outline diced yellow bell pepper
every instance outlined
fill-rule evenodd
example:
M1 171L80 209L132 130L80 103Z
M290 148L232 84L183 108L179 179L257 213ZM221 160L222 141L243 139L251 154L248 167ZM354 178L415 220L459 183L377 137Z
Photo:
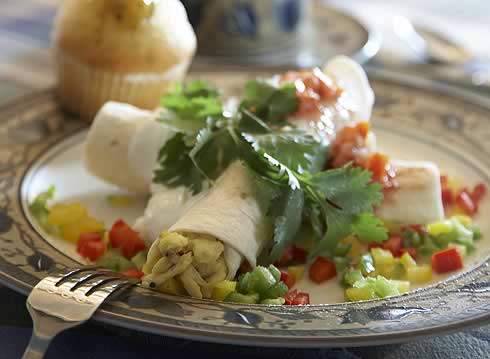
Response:
M224 280L220 282L219 282L215 285L213 289L211 298L215 300L222 301L231 293L235 291L236 289L237 282L235 281Z
M417 265L415 260L412 258L408 252L406 252L401 256L400 261L400 262L406 270L409 268L415 267Z
M438 236L442 234L446 234L452 232L453 230L453 225L451 221L449 220L445 220L441 221L428 224L427 227L428 233L433 236Z
M66 224L79 221L82 218L87 216L87 209L78 203L73 203L71 204L57 204L52 207L48 216L48 224L55 226L62 226Z
M410 282L408 281L395 280L391 280L392 283L396 285L399 292L401 293L405 293L409 291L410 289Z
M65 224L60 226L62 238L67 241L75 242L79 240L80 234L84 233L101 232L104 228L104 224L101 222L99 222L92 217L85 217L78 221Z
M379 271L380 267L385 266L389 266L395 264L395 260L392 253L390 251L375 247L371 249L371 253L373 257L375 267Z
M79 238L81 233L79 223L77 222L72 222L74 223L69 223L64 225L60 227L61 231L61 235L63 239L67 241L74 242L78 241Z
M294 277L295 281L296 282L300 281L303 277L305 272L305 266L303 265L297 265L293 266L289 266L287 269L288 274Z
M407 278L410 282L417 283L425 283L431 280L432 278L432 268L428 265L421 265L423 266L419 266L408 268L407 271Z
M461 256L463 258L465 258L467 254L467 247L463 245L455 244L449 244L448 248L455 248Z
M94 218L90 216L88 216L84 218L79 222L80 230L81 234L82 233L101 232L104 228L104 223L98 221Z
M366 288L350 288L346 289L345 294L346 298L350 301L357 301L373 299L375 297L374 296L370 289Z
M378 274L386 278L391 279L400 279L405 277L405 271L403 267L400 262L395 262L394 264L379 266L376 271Z
M466 215L463 215L460 214L458 215L453 216L453 217L466 227L469 227L473 222L472 218Z
M340 241L343 244L348 244L352 246L347 254L347 256L348 256L352 258L357 258L364 252L365 248L365 247L358 239L353 236L349 236Z

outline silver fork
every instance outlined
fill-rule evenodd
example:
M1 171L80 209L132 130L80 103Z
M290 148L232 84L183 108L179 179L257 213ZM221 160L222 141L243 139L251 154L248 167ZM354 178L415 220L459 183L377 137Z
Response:
M86 267L70 270L57 274L50 275L42 280L34 287L27 300L27 308L33 320L33 334L22 359L37 359L43 357L52 339L62 331L84 323L92 316L105 299L118 290L137 284L139 280L127 277L109 270L91 267Z

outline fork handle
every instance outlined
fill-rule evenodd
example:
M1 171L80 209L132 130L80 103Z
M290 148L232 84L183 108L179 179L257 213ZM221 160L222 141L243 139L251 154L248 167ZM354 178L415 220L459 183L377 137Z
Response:
M37 334L35 330L33 330L32 336L26 349L21 359L42 359L44 356L52 339L47 337L42 337Z

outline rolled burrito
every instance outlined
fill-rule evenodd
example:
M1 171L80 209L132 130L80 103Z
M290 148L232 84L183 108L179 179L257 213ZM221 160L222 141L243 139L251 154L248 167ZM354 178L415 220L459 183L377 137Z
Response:
M88 133L85 144L84 162L88 171L95 176L105 181L132 192L149 194L153 175L153 171L156 164L159 150L174 134L172 130L156 121L157 115L152 112L139 109L131 105L114 102L108 102L99 111Z
M151 288L160 289L168 287L168 281L177 280L191 296L199 298L210 297L214 284L225 279L233 279L244 257L254 267L257 257L272 234L272 223L266 214L269 203L267 196L258 195L260 190L248 170L241 162L237 161L230 165L213 186L200 200L195 202L169 230L163 232L150 248L147 261L143 269L145 275L143 284Z
M444 211L441 194L440 173L438 168L434 163L422 161L414 161L392 160L389 162L396 174L395 180L397 184L396 188L386 193L385 198L382 204L377 210L377 215L387 221L391 222L407 224L426 224L444 219Z

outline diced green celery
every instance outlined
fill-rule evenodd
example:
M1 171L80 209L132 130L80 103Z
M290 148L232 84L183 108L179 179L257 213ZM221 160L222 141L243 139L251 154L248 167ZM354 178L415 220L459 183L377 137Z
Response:
M142 270L147 258L147 252L145 251L141 251L131 258L131 261L138 270Z
M34 217L35 217L38 222L46 231L51 232L55 228L48 223L47 219L49 214L48 203L54 197L55 193L55 186L50 186L47 190L37 195L34 199L29 205L29 210Z
M282 305L285 303L285 299L281 297L277 297L279 298L269 299L265 299L260 302L260 304L273 305Z
M223 300L226 302L231 302L243 304L254 304L258 303L259 299L259 295L257 293L253 294L246 295L235 292L231 292L233 293L228 294L226 298Z
M378 276L376 279L375 287L374 288L377 295L382 298L389 296L396 295L401 294L399 293L397 285L392 282L393 281L388 280L382 276Z
M441 234L437 236L433 237L433 239L435 243L438 247L442 249L447 248L448 244L452 242L456 241L458 236L457 232L454 229L452 232Z
M453 229L453 222L449 220L445 220L437 222L431 223L427 225L427 229L429 234L435 237L440 235L442 234L449 233L454 230Z
M476 225L474 224L469 227L469 228L473 233L473 238L474 240L478 240L482 238L482 236L481 229Z
M371 250L371 254L373 258L375 267L378 271L378 267L384 266L388 266L394 264L394 259L393 255L390 251L382 249L383 248L372 248Z
M347 255L352 247L353 246L349 243L345 243L339 242L335 250L335 256L339 257L343 257Z
M455 240L456 243L461 244L466 246L469 253L475 249L473 238L473 233L472 231L468 229L457 220L452 218L452 222L454 226L457 237Z
M337 272L340 273L346 269L350 266L350 259L347 257L334 257L334 262L336 269Z
M102 267L110 269L119 272L136 267L133 263L120 254L113 250L110 250L96 261L96 265Z
M432 236L428 235L424 235L422 238L422 243L423 243L419 248L419 252L424 256L429 256L436 252L440 250L440 248L436 245Z
M281 274L280 270L273 265L269 265L268 269L274 278L276 282L279 282L280 280Z
M361 255L359 264L358 266L364 275L368 275L370 273L374 272L375 270L373 259L373 258L370 253L366 253L362 255Z
M408 230L404 231L402 236L404 240L404 247L419 247L421 244L421 237L415 230L411 229L406 229Z
M282 282L278 282L266 291L265 293L261 294L261 298L270 299L272 299L284 296L288 291L289 289L286 284Z
M366 288L370 290L374 293L374 298L383 298L387 296L395 295L399 294L399 292L396 284L392 283L392 281L388 280L382 276L378 276L375 278L367 278L358 282L354 283L353 288Z
M395 280L391 280L391 281L397 288L400 293L405 293L409 291L410 289L410 282L408 281Z
M258 293L264 293L273 286L276 282L275 278L270 271L266 268L261 266L257 266L251 273L250 280L250 288L249 292Z
M351 286L356 282L364 279L364 278L361 271L359 270L351 270L353 271L348 271L344 273L343 279L344 283L350 286Z
M247 272L239 277L238 279L237 288L237 292L241 293L242 294L247 294L251 292L250 283L251 272Z
M400 261L401 265L402 264L405 269L416 266L416 261L412 258L408 252L406 252L401 256Z

